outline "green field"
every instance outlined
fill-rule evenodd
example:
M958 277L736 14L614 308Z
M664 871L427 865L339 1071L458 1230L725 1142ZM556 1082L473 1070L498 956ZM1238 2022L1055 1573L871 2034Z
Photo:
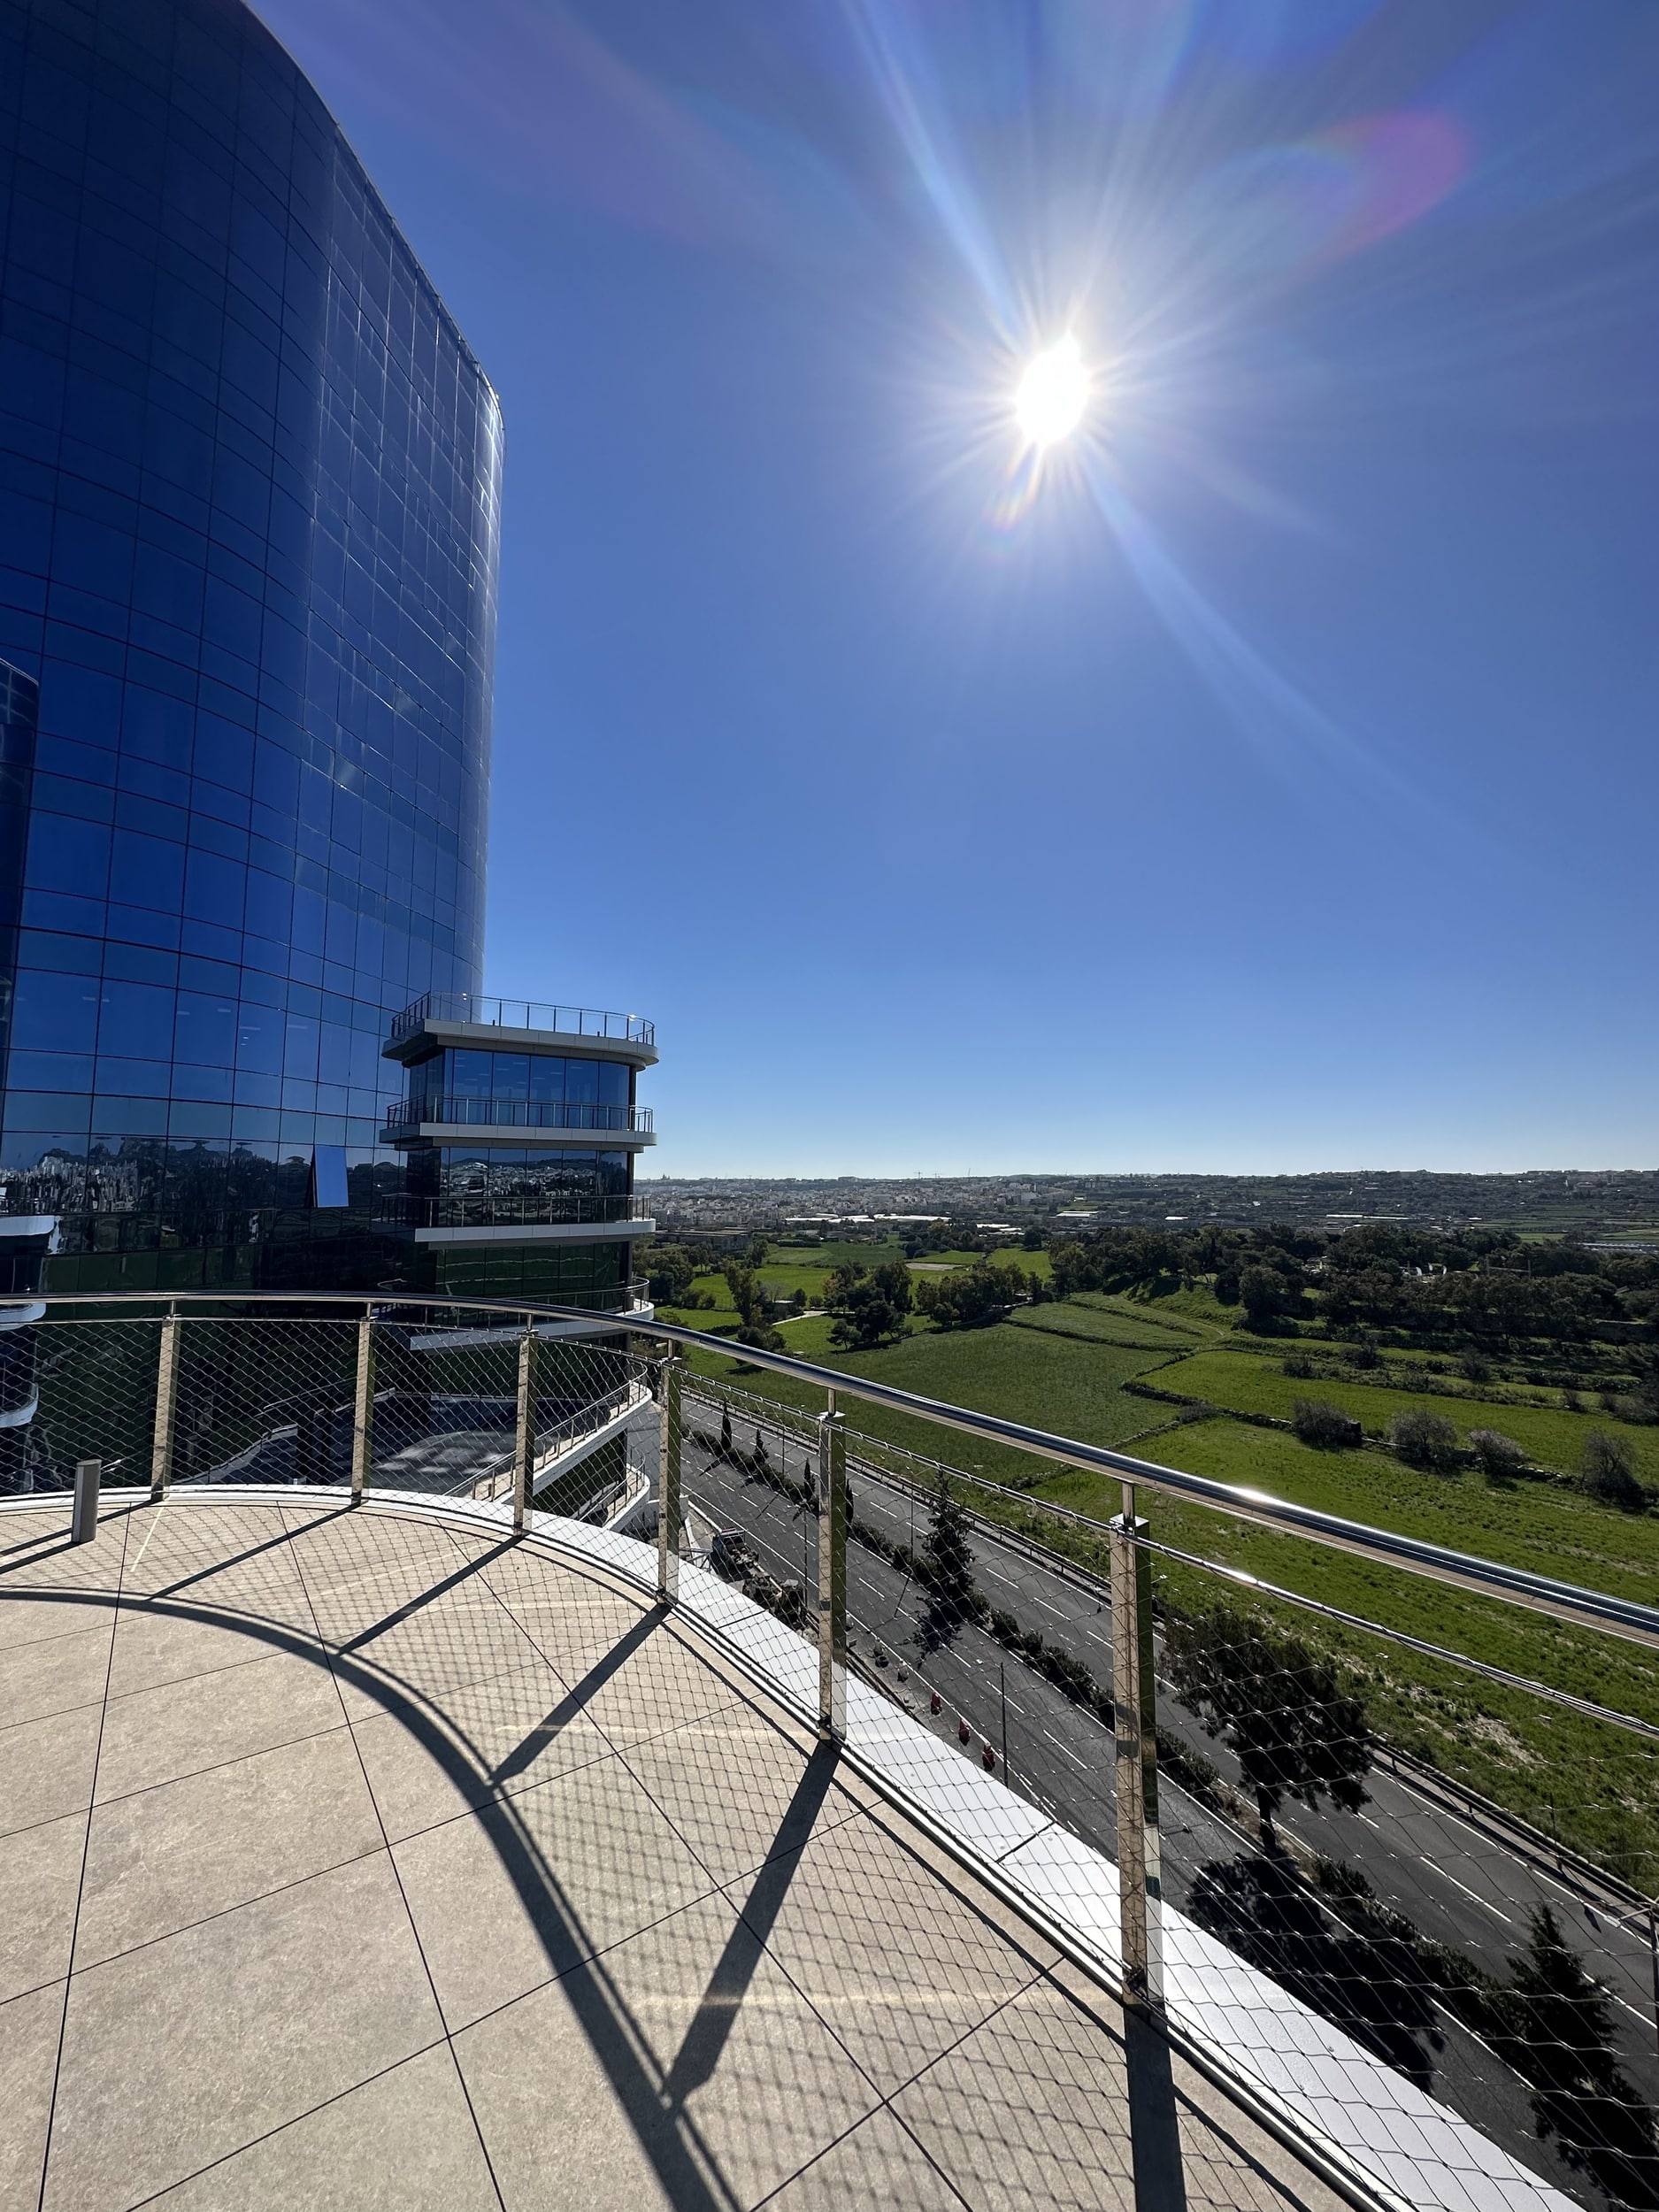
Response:
M1168 1416L1156 1403L1123 1393L1122 1382L1161 1365L1170 1355L1041 1333L1009 1324L967 1332L918 1331L900 1343L874 1352L852 1353L830 1348L827 1319L787 1325L784 1333L790 1353L937 1399L987 1411L1087 1441L1114 1445L1164 1424ZM843 1408L853 1428L926 1457L947 1460L995 1481L1023 1486L1040 1478L1052 1463L1015 1448L1003 1447L849 1398ZM699 1350L692 1355L693 1369L814 1414L822 1409L823 1394L808 1385L747 1366L741 1357ZM692 1326L716 1317L691 1317Z
M1247 1353L1206 1350L1164 1370L1157 1378L1158 1386L1232 1410L1290 1417L1298 1399L1325 1400L1358 1418L1367 1432L1380 1434L1395 1413L1426 1409L1452 1420L1462 1443L1473 1428L1494 1428L1516 1439L1537 1464L1570 1473L1578 1471L1586 1435L1594 1428L1617 1432L1629 1443L1639 1478L1659 1486L1659 1426L1627 1424L1599 1411L1578 1415L1543 1405L1497 1403L1471 1397L1432 1397L1340 1377L1295 1378L1285 1375L1278 1363Z
M1659 1432L1549 1409L1444 1401L1340 1379L1297 1380L1262 1354L1189 1349L1204 1319L1137 1300L1095 1296L1022 1310L1011 1323L952 1334L919 1328L899 1345L861 1355L832 1350L823 1317L788 1325L785 1339L795 1356L1299 1502L1464 1551L1652 1602L1659 1594L1659 1516L1622 1514L1558 1483L1417 1472L1381 1449L1315 1452L1286 1432L1222 1418L1179 1424L1171 1409L1123 1389L1136 1378L1245 1410L1288 1414L1296 1396L1329 1397L1376 1430L1404 1407L1446 1410L1459 1427L1500 1426L1540 1458L1558 1451L1570 1467L1591 1427L1617 1426L1631 1436L1647 1472ZM1380 1639L1285 1608L1285 1625L1339 1649L1357 1675L1380 1732L1651 1891L1659 1887L1659 1799L1652 1747L1638 1739ZM1154 1540L1573 1694L1659 1722L1659 1659L1642 1648L1263 1529L1142 1487ZM1103 1521L1120 1509L1117 1480L1070 1469L849 1397L841 1405L855 1432L1031 1494L1031 1502L976 1495L976 1505L1105 1571L1101 1540L1041 1514L1045 1500ZM811 1416L822 1409L822 1392L717 1353L697 1351L692 1369ZM1199 1569L1160 1561L1166 1596L1194 1608L1241 1594Z

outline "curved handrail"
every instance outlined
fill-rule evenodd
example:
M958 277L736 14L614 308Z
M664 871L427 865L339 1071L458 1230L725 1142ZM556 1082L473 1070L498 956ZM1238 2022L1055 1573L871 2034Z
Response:
M703 1349L796 1379L836 1395L854 1397L1088 1471L1102 1472L1315 1542L1659 1648L1659 1609L1377 1528L1288 1501L932 1398L865 1377L672 1324L654 1316L635 1332L657 1340ZM48 1304L95 1306L270 1303L477 1310L534 1319L595 1321L593 1311L545 1302L467 1300L397 1292L376 1298L341 1292L226 1292L46 1294Z

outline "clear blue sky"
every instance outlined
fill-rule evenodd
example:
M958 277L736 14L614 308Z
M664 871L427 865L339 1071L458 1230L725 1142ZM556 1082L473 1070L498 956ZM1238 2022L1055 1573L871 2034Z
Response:
M1654 1165L1659 1094L1659 10L1651 0L261 0L263 13L331 104L501 391L509 432L487 964L492 988L648 1011L659 1024L657 1172ZM1071 329L1095 380L1085 433L1022 472L1009 397L1025 358Z

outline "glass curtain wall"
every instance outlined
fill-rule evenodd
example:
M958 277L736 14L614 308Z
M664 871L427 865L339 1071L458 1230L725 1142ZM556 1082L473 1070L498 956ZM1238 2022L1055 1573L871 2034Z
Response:
M0 0L0 660L1 859L0 991L9 1019L3 1141L7 1210L60 1217L51 1287L373 1286L407 1257L375 1217L402 1187L401 1156L375 1141L403 1074L380 1055L390 1015L427 989L479 990L502 449L501 412L488 380L315 92L240 0ZM28 743L19 684L38 681L38 726ZM332 1164L344 1151L347 1206L313 1203L341 1194Z

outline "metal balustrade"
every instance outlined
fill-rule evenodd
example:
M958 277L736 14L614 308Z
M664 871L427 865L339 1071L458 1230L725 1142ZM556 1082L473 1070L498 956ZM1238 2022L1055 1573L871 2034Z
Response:
M395 1042L416 1032L427 1021L550 1032L653 1047L654 1022L640 1016L603 1010L521 1001L459 992L435 992L424 995L394 1018L389 1033Z
M653 1319L643 1335L585 1343L546 1333L586 1317L575 1308L294 1296L45 1301L28 1347L40 1379L35 1487L81 1486L77 1532L119 1486L283 1482L333 1486L355 1504L382 1491L495 1499L520 1533L541 1499L586 1511L656 1498L655 1555L628 1570L797 1695L826 1743L891 1791L1064 1947L1109 1962L1124 2006L1357 2204L1659 2204L1659 1607L1485 1558L756 1348L742 1355L777 1395L731 1380L729 1342ZM994 1481L941 1455L949 1435L1018 1447L1041 1466L1108 1481L1099 1512ZM849 1402L934 1425L940 1457L849 1428ZM614 1429L618 1464L559 1477L586 1440ZM709 1595L709 1575L735 1586L725 1612Z

